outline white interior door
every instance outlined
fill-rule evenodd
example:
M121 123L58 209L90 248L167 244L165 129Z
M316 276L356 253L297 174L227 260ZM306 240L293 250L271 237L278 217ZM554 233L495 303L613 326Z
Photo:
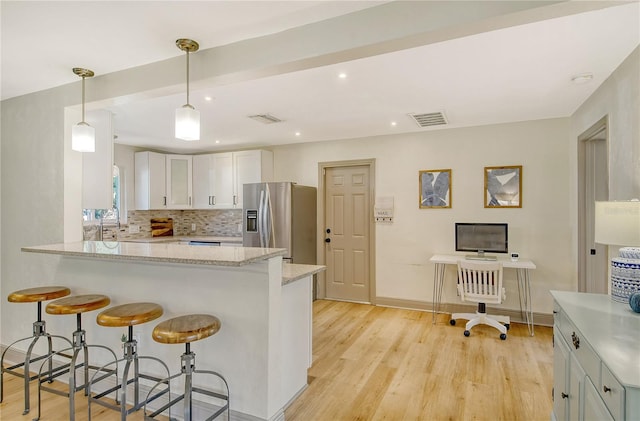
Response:
M324 201L325 263L327 267L325 281L327 298L333 299L362 302L370 302L370 290L371 286L370 273L370 220L371 216L370 201L370 166L326 167L324 178Z

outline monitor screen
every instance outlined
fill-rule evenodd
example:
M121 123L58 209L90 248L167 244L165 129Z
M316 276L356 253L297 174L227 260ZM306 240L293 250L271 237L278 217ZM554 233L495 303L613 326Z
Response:
M504 223L455 223L455 247L456 251L475 252L479 254L487 253L508 253L508 224Z

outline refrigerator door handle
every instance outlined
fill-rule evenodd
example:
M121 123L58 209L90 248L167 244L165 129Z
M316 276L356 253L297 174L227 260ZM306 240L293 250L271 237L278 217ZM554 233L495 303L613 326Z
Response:
M264 206L264 221L265 231L264 229L265 235L265 247L271 247L271 240L273 227L272 223L271 201L270 197L271 193L267 183L266 188Z
M264 192L262 189L260 192L260 196L258 210L258 233L260 241L260 247L264 248L264 228L265 230L264 223L264 217L263 215L265 210L264 203Z

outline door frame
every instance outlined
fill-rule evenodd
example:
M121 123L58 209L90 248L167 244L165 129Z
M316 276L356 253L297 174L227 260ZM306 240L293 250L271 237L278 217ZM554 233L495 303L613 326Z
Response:
M318 163L318 189L317 238L317 260L319 265L326 265L326 257L324 240L325 238L324 227L326 226L325 219L325 170L329 168L349 167L358 166L368 166L369 172L369 204L370 214L368 215L369 223L369 272L370 276L369 283L369 302L374 306L376 301L376 276L375 271L376 263L375 258L376 254L375 249L375 222L373 216L373 212L375 201L375 158L367 159L341 161L321 162ZM321 299L326 298L326 277L324 271L318 274L317 297Z
M609 172L610 168L609 161L609 119L607 114L596 122L590 127L578 136L578 176L577 180L578 186L578 224L577 229L578 233L578 291L586 291L587 287L587 248L585 243L587 230L588 230L585 211L587 205L585 192L586 184L587 165L586 161L587 151L587 141L591 140L597 134L604 132L604 136L605 148L607 152L607 184L609 188L610 177ZM605 254L608 262L608 253Z

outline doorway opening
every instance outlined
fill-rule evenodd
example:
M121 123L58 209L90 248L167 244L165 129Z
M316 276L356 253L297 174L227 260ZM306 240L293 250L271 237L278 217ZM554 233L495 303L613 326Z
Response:
M608 116L604 116L587 130L578 137L578 292L607 293L609 289L608 274L608 259L607 246L595 243L594 238L595 216L595 201L606 201L609 197L608 139Z

